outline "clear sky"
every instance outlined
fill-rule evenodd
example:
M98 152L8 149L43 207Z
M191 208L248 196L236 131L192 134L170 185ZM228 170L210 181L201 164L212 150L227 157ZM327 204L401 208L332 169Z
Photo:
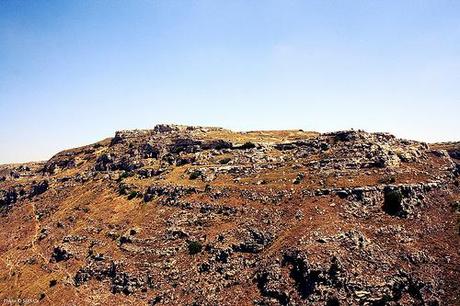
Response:
M391 132L401 137L427 141L460 140L460 1L363 1L280 1L196 0L64 1L0 0L0 163L47 159L60 150L90 143L111 136L119 129L150 128L158 123L170 123L220 126L237 130L301 128L305 130L328 131L352 128Z

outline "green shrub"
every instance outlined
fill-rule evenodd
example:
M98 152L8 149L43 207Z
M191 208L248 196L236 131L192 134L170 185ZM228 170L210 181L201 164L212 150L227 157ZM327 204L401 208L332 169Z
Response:
M129 190L128 186L126 184L122 183L119 186L119 194L122 195L127 195Z
M201 171L197 170L195 170L190 174L189 178L190 180L194 180L198 178L202 175Z
M193 255L201 252L202 248L203 248L201 243L197 241L192 241L188 242L188 250L190 255Z
M244 144L240 146L240 150L241 149L245 150L254 148L257 146L253 143L251 142L248 142L244 143Z
M134 198L138 195L138 192L136 191L131 191L129 195L128 196L128 200L130 200Z
M119 176L118 180L119 182L133 175L133 174L134 173L125 171Z
M219 163L222 164L226 164L230 162L231 160L231 158L224 158L220 160Z

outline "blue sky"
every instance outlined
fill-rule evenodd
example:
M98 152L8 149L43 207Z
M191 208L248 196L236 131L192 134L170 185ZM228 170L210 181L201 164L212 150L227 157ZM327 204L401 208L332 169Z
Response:
M401 137L427 141L460 140L458 129L460 106L460 1L230 1L160 1L156 0L122 1L64 1L0 0L0 163L47 159L60 150L94 142L112 135L118 129L149 128L158 123L170 123L221 126L237 130L301 128L305 130L328 131L352 128L391 132Z

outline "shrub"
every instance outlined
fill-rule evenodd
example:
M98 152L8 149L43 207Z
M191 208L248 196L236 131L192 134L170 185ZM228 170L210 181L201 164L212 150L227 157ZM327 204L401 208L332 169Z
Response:
M340 302L338 298L335 296L333 296L329 298L326 304L326 306L340 306Z
M457 226L456 224L458 235L460 235L460 216L458 216L457 219Z
M245 142L244 144L240 146L240 149L246 150L248 149L252 149L256 147L256 145L254 143L250 142Z
M402 202L403 196L400 190L386 190L385 192L384 201L384 205L383 207L384 211L391 215L398 215L402 210Z
M201 171L197 170L195 170L190 174L189 178L190 180L194 180L198 178L202 175Z
M390 176L386 176L378 180L380 181L377 181L381 184L394 184L396 181L396 177L393 175L388 175Z
M460 213L460 201L456 201L452 202L452 207L454 211L454 212L459 213Z
M131 191L129 195L128 196L128 200L130 200L134 198L138 195L138 192L136 191Z
M219 163L222 164L226 164L230 162L231 160L231 158L224 158L220 160Z
M192 241L188 242L188 250L190 255L193 255L201 252L202 248L203 248L201 243L197 241Z
M133 173L131 172L125 171L119 176L118 180L119 182L133 175Z
M118 190L120 195L127 195L129 191L129 187L126 184L122 183L117 187L119 187Z

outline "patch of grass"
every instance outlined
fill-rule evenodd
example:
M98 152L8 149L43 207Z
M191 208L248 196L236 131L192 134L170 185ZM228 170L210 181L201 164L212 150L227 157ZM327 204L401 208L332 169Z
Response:
M194 255L201 252L203 247L201 243L197 241L191 241L189 242L188 243L188 250L190 255Z

